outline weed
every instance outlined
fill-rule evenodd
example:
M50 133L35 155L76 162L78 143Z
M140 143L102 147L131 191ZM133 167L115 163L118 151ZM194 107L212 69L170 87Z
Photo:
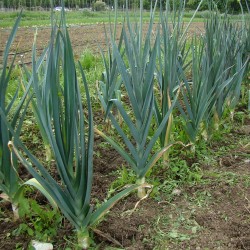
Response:
M130 183L131 184L136 182L136 176L134 172L130 169L125 166L121 166L123 167L115 172L117 172L116 176L118 176L114 182L112 182L108 193L108 197L112 196L113 193L117 190L121 188Z
M153 249L171 249L173 245L177 244L181 241L188 241L196 236L197 232L200 230L200 226L196 222L195 220L191 218L194 211L190 211L189 213L185 213L185 212L174 207L173 208L174 212L167 215L163 215L158 217L155 223L156 230L155 243L156 247Z
M81 64L83 69L88 71L94 68L95 68L96 62L96 58L93 53L89 50L86 50L83 54L81 59L80 60Z
M250 186L250 177L247 175L242 177L243 181L242 179L243 185L244 187L249 188Z
M187 200L191 201L194 204L198 207L203 207L208 206L208 205L212 198L212 196L210 192L206 190L199 190L195 192L192 197L190 195L189 197L185 194Z
M178 161L172 161L170 162L169 173L170 179L177 180L180 182L185 183L196 183L201 181L202 175L199 167L198 164L193 164L192 166L188 166L187 162L185 160L181 160L175 159Z
M12 236L17 236L23 234L29 235L37 240L42 241L48 241L52 239L57 234L57 230L61 222L62 218L60 214L57 210L52 210L48 205L44 206L39 205L35 200L31 199L23 199L21 202L20 217L24 218L22 223L16 229L12 231Z

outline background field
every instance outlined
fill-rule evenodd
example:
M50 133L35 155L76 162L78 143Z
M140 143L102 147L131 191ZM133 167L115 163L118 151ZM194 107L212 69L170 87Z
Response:
M114 19L114 12L110 11L100 11L96 12L94 11L86 10L84 11L74 11L66 12L66 16L68 25L96 24L107 23L111 20L112 22ZM30 11L24 10L23 17L20 26L24 27L50 26L50 21L51 11ZM8 11L6 12L0 11L0 28L8 27L12 27L19 12L17 11ZM204 18L205 18L209 15L209 11L201 11L197 13L193 21L196 22L202 22ZM184 21L188 22L193 15L194 11L189 11L184 14ZM124 17L124 11L120 11L118 14L118 21L121 22ZM144 11L144 19L146 23L149 19L150 12ZM131 18L136 20L136 11L130 11ZM235 20L241 20L241 17L238 15L231 15L231 18ZM158 14L156 12L156 21ZM57 13L58 17L61 13Z

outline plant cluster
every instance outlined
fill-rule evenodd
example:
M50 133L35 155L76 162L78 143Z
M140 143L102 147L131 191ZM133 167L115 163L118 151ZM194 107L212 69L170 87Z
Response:
M86 250L90 244L89 232L103 215L108 210L120 199L137 189L139 198L146 198L146 188L151 187L144 181L158 161L162 160L163 165L168 164L169 158L168 151L175 144L193 143L192 150L202 140L209 140L219 126L219 122L226 110L233 112L240 97L242 81L249 67L249 25L244 19L241 25L232 23L226 15L222 17L212 9L205 25L205 32L202 36L194 35L190 41L187 35L188 28L201 4L197 8L188 25L184 26L183 20L185 5L171 6L168 0L165 6L161 5L159 21L155 25L155 16L157 1L151 7L149 23L145 25L143 19L143 1L141 0L139 21L132 24L127 10L124 19L123 26L118 43L116 42L117 14L114 27L110 24L106 37L108 48L107 56L102 50L103 65L105 69L97 86L98 97L102 106L104 120L108 122L105 128L94 127L92 107L86 77L82 66L91 67L91 57L87 56L76 65L66 24L64 11L62 11L59 24L52 19L51 35L49 43L40 56L36 56L36 38L34 42L31 69L24 67L20 83L23 88L21 100L17 100L19 85L11 101L6 101L14 59L8 68L8 54L21 18L21 13L14 26L6 46L0 80L1 95L0 104L0 181L1 197L7 199L12 203L15 216L18 216L17 207L22 205L22 193L24 185L34 186L43 193L55 209L59 208L62 213L75 228L79 247ZM95 208L91 202L91 191L93 179L93 154L94 132L102 136L116 149L132 168L136 175L136 183L129 186ZM48 164L52 158L55 162L57 176L55 177L47 166L31 153L21 139L20 134L27 110L31 107L45 146ZM177 119L181 120L180 133L185 130L186 140L176 142L171 133ZM26 168L33 178L24 182L18 177L18 162ZM180 166L169 165L175 175L184 180L185 173L189 174L189 170L180 171ZM81 89L85 91L84 106L82 103L83 95ZM111 127L116 132L110 137ZM31 230L25 226L28 233L32 234ZM174 15L168 14L174 8ZM30 206L36 209L36 203Z
M105 2L100 1L96 1L93 5L93 10L98 11L104 11L106 9L106 5Z
M168 159L168 151L174 144L193 143L192 150L200 140L210 140L214 130L218 129L220 119L226 110L234 111L235 105L239 100L242 81L248 67L249 55L246 48L247 42L247 27L244 21L241 27L231 22L228 17L222 17L211 8L210 15L205 24L205 34L201 36L195 34L189 43L187 32L189 24L185 28L183 25L184 5L176 7L172 20L169 19L170 4L161 7L159 23L154 27L156 3L151 10L151 17L148 25L144 28L142 8L141 9L139 22L132 25L128 13L124 22L118 46L113 38L114 34L110 33L111 47L107 62L103 54L105 69L105 76L104 81L100 81L98 91L105 116L111 123L120 137L119 141L96 129L96 132L105 138L123 157L136 173L138 183L144 183L145 177L156 163L162 156L165 163ZM171 137L172 126L177 119L181 120L180 130L185 131L188 140L182 141L174 141ZM145 196L145 189L142 195L138 193L139 197ZM126 96L125 100L120 96ZM158 147L158 137L160 142Z

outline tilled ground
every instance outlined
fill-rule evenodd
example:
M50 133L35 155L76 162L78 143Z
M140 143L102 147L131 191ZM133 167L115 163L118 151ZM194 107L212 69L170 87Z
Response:
M17 56L16 63L21 63L21 61L27 64L31 63L31 58L32 48L34 40L34 36L37 30L37 40L36 44L38 56L46 46L49 40L51 31L50 27L41 27L37 28L32 27L28 28L22 28L21 26L18 30L14 43L13 43L10 56L13 56L17 50ZM93 25L71 26L69 28L70 36L75 55L77 57L81 56L84 51L88 49L95 53L101 52L99 46L105 50L106 49L105 34L105 24L97 24ZM0 66L2 62L2 55L5 48L6 42L12 29L7 29L1 28L0 31ZM189 29L189 34L195 33L200 34L204 30L203 23L192 23ZM117 25L117 39L119 38L119 34L121 30L121 25ZM108 30L108 26L106 23L106 27Z

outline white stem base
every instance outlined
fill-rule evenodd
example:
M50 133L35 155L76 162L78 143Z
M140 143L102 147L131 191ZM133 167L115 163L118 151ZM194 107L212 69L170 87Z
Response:
M146 191L145 187L139 187L138 190L137 194L140 199L146 196ZM145 177L141 177L143 178L137 180L137 184L142 185L140 184L145 184Z
M51 149L49 145L45 145L46 160L47 162L51 162L52 156Z
M87 230L83 231L79 231L77 232L78 246L79 247L82 249L88 249L90 246L90 239L89 234Z
M13 213L14 221L17 221L19 218L19 214L18 205L13 203L12 204L12 209Z

